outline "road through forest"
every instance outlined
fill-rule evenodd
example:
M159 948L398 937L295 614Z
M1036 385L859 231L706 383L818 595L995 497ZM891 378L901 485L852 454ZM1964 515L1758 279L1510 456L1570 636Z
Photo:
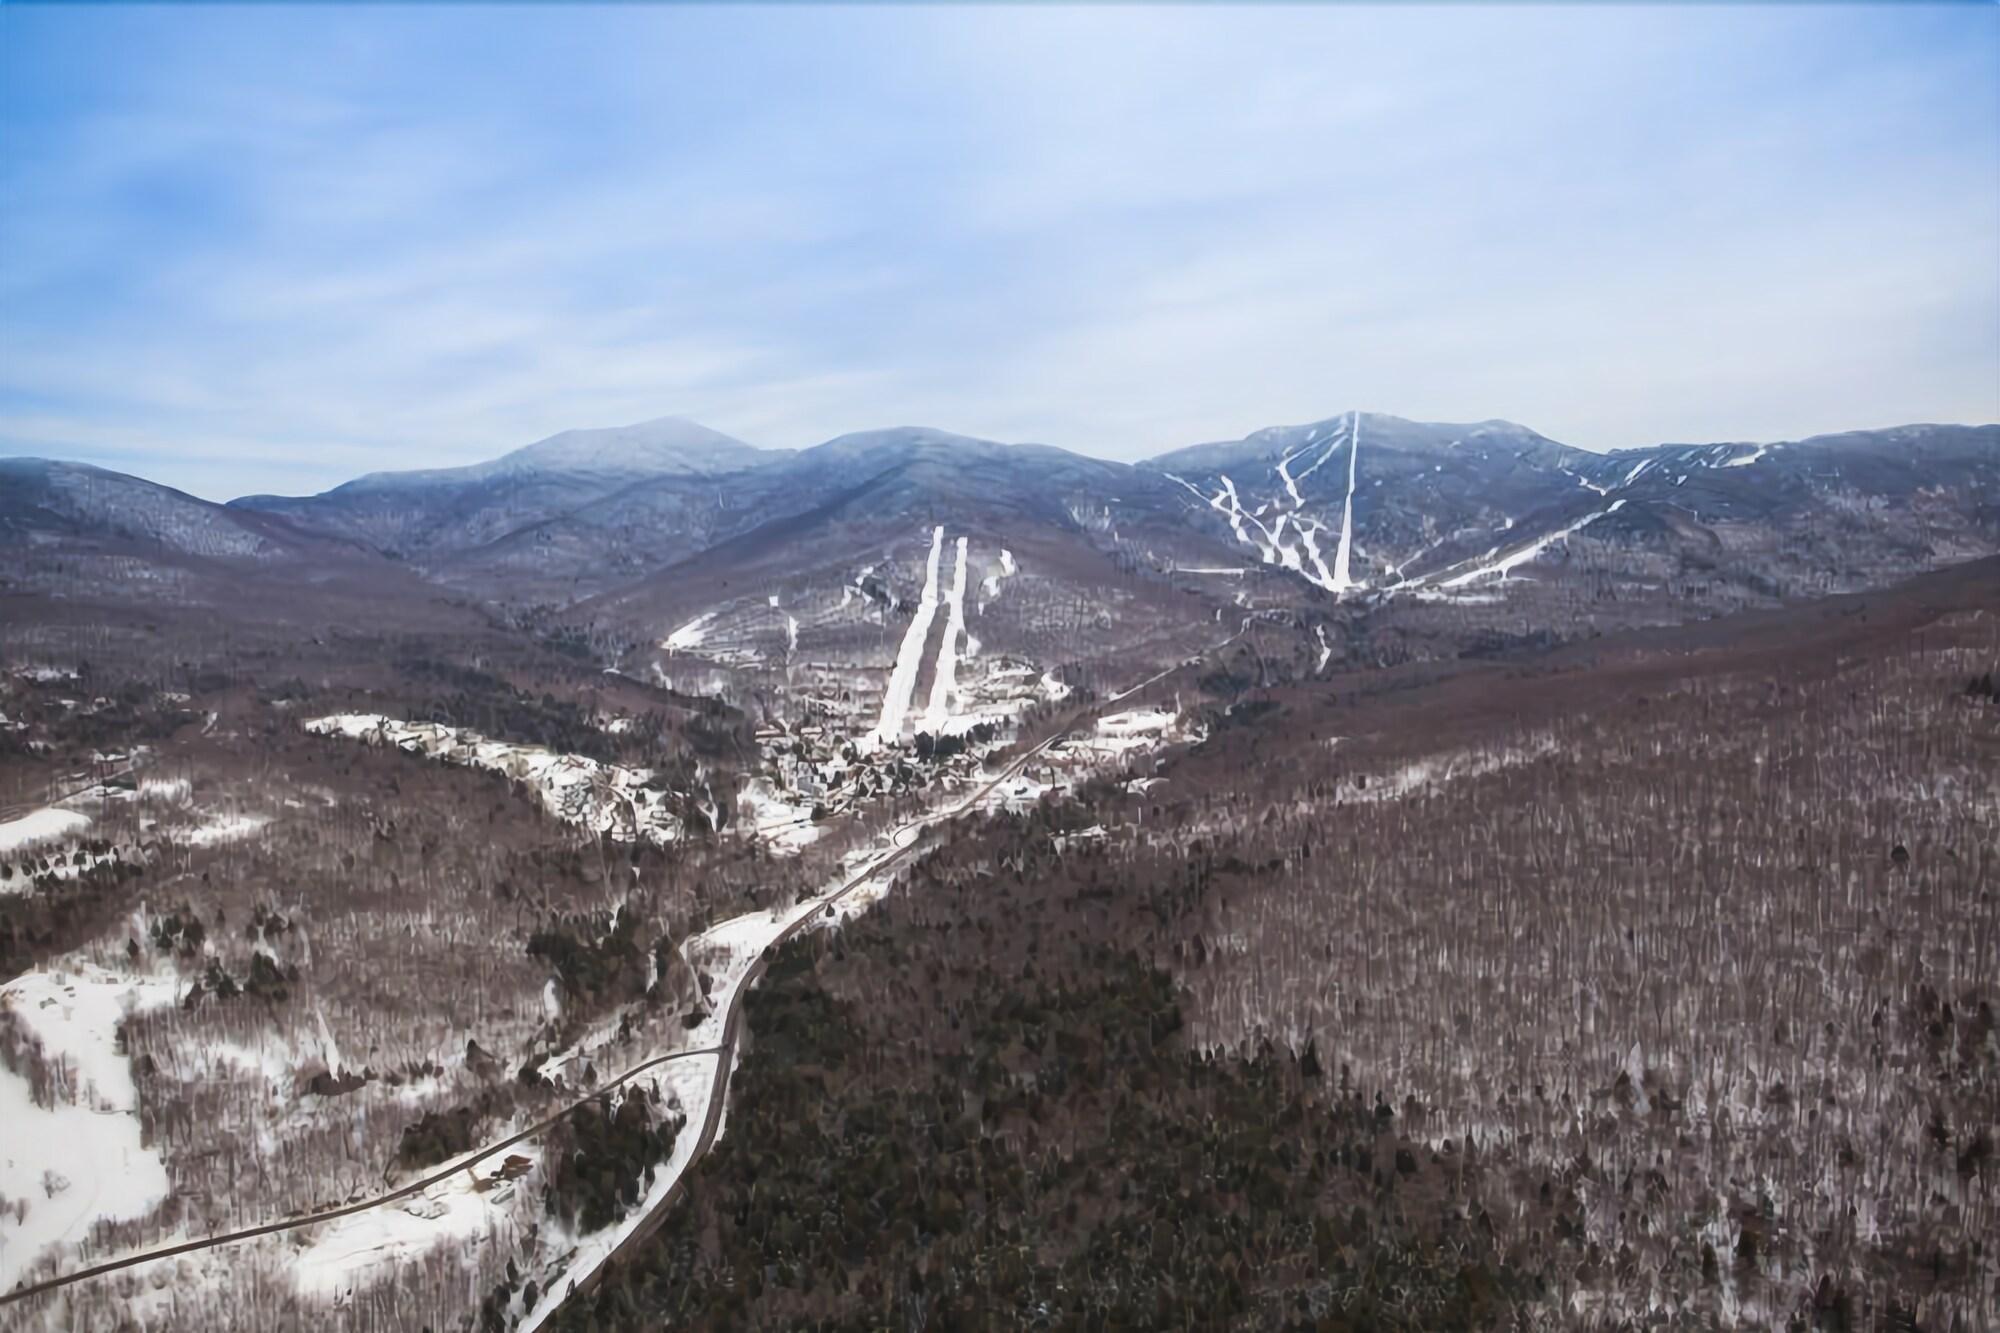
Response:
M1033 761L1083 725L1103 715L1106 710L1230 645L1247 632L1249 620L1219 644L1158 671L1135 685L1076 711L1042 740L1020 753L961 801L898 825L889 838L891 846L798 916L767 943L728 998L722 1038L715 1046L654 1056L636 1064L531 1125L443 1168L379 1195L314 1212L128 1255L0 1293L0 1307L104 1275L161 1260L327 1222L390 1204L435 1185L527 1139L539 1135L576 1110L643 1073L676 1060L715 1056L716 1068L699 1139L669 1190L633 1231L592 1272L566 1289L563 1299L593 1287L606 1269L620 1262L655 1232L683 1188L689 1171L713 1145L721 1127L741 1024L741 998L763 973L770 953L822 918L840 901L910 857L919 846L923 830L974 810ZM522 1326L534 1329L540 1320Z

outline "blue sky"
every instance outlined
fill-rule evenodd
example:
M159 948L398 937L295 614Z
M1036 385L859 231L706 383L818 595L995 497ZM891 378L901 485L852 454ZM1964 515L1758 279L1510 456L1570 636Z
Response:
M1427 419L1512 418L1582 447L1761 438L1920 420L2000 420L2000 8L1178 7L69 8L0 6L0 451L85 459L221 498L250 491L311 492L370 469L474 462L562 429L682 414L763 445L803 446L849 430L909 422L1126 458L1358 407Z

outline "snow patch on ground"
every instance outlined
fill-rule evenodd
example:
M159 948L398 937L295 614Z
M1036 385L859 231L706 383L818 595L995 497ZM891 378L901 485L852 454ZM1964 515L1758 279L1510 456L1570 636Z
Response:
M187 832L183 837L190 845L206 847L242 840L255 834L270 822L265 816L236 814L217 817Z
M998 596L1002 582L1018 573L1016 562L1011 551L1004 548L1000 551L999 570L987 574L982 581L980 589L980 601L977 609L982 615L988 604Z
M1406 764L1382 778L1372 780L1364 787L1342 793L1343 800L1367 803L1377 803L1405 798L1426 788L1485 775L1533 762L1555 752L1557 747L1553 737L1538 737L1524 745L1494 750L1463 750L1443 753Z
M0 824L0 857L41 843L71 837L90 824L89 817L74 811L49 807L34 811L25 816Z

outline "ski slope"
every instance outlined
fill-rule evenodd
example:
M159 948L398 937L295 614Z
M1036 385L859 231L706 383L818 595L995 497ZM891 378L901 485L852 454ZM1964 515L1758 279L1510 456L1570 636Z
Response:
M944 532L943 525L934 527L927 563L925 583L915 615L905 634L883 698L882 709L877 725L868 737L877 746L896 742L901 735L914 692L924 649L939 602L937 585Z
M1443 581L1439 586L1448 589L1464 586L1479 579L1495 575L1504 576L1511 570L1538 557L1542 551L1557 542L1562 541L1591 524L1616 512L1624 506L1625 501L1621 499L1612 503L1607 509L1591 513L1565 527L1538 539L1497 560Z
M1350 574L1353 527L1353 502L1356 481L1360 438L1358 411L1353 414L1350 435L1348 489L1343 508L1342 527L1333 567L1331 591L1338 593L1350 590L1354 585Z
M956 693L956 674L959 655L958 646L966 631L965 607L968 555L968 538L961 536L956 539L956 559L953 580L948 598L949 613L943 640L939 648L929 702L924 719L924 728L936 736L949 720L951 700Z

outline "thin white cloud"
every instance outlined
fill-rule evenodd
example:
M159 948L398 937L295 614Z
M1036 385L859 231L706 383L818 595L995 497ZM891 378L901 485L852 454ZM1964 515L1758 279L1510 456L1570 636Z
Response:
M1441 419L1509 416L1582 446L1787 435L1915 418L1989 420L2000 415L2000 137L1992 122L2000 25L1987 10L1894 16L1863 10L1120 8L598 11L308 11L13 13L0 82L0 125L24 130L0 173L11 207L0 223L0 450L82 455L212 494L319 488L371 467L464 463L566 428L680 413L762 444L801 445L868 425L915 422L1126 457L1357 407ZM34 82L51 53L91 71L58 87Z

